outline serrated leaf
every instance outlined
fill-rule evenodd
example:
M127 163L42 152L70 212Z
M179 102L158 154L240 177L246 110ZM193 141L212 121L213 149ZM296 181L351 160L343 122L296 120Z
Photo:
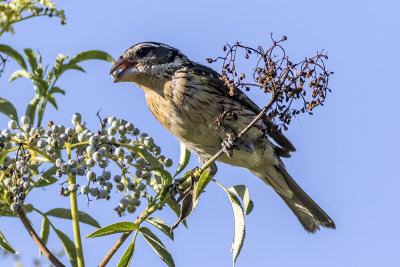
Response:
M129 266L133 257L134 250L135 246L135 239L128 247L121 258L119 262L117 267L125 267Z
M4 161L7 156L7 154L2 154L4 155L0 155L0 167L2 165Z
M42 177L44 176L40 177L34 185L34 187L42 187L47 186L54 183L58 181L58 179L52 176Z
M20 54L15 50L9 46L8 45L0 44L0 52L5 54L9 56L17 62L23 69L27 70L27 67L24 59L21 54Z
M137 225L131 222L120 222L118 223L112 224L99 229L93 232L86 237L87 238L91 238L103 236L117 233L121 233L131 231L138 230L138 229Z
M0 232L0 246L5 250L10 253L14 254L18 254L18 252L10 245L1 231Z
M154 217L150 217L145 220L157 228L165 234L171 239L174 240L174 236L172 232L171 234L171 228L166 222L159 218Z
M252 199L251 201L250 196L248 188L244 185L237 185L227 189L231 192L237 195L242 199L244 206L244 211L245 215L249 215L253 209L254 205Z
M56 172L58 168L58 167L54 165L55 166L53 166L43 173L42 176L45 177L51 176L55 174L56 174Z
M220 183L216 182L217 184L221 186L228 195L232 206L234 217L234 237L232 246L233 258L233 267L235 264L236 260L240 253L243 246L244 241L245 237L245 227L244 214L242 206L240 202L240 201L236 195L232 193Z
M32 70L33 71L37 69L38 65L35 54L34 53L31 48L25 48L24 51L26 58L27 58Z
M15 120L18 121L18 115L16 110L14 106L7 100L0 97L0 112L4 114L10 118Z
M157 236L152 233L151 230L145 227L141 227L139 230L142 235L144 238L153 249L168 266L173 267L175 266L173 259L171 255L164 245Z
M71 66L83 61L96 59L97 60L104 60L112 63L115 61L114 60L111 55L103 51L97 50L88 50L90 51L86 51L82 52L71 58L68 64L69 65Z
M188 164L190 160L191 152L186 148L185 144L181 142L180 145L180 157L178 166L176 171L173 177L175 177L185 169L185 168Z
M55 99L53 95L48 95L48 98L47 98L50 103L54 106L57 111L58 109L58 107Z
M56 208L44 213L48 216L57 217L57 218L70 219L71 221L72 217L71 210L69 209L60 208ZM84 212L80 211L78 211L79 221L86 224L99 228L101 227L97 221L88 214Z
M138 149L137 154L138 152L138 155L149 162L150 164L151 169L161 169L161 164L157 159L156 157L155 157L145 149Z
M70 65L69 64L68 69L81 71L82 72L86 73L86 72L81 66L74 64L76 65Z
M0 206L0 216L15 217L17 217L15 213L11 211L8 205L6 206L7 205L2 206L4 205Z
M61 74L63 71L63 62L69 57L60 53L60 54L57 55L56 61L53 68L54 75L58 78Z
M10 75L9 81L7 82L11 82L18 78L23 77L30 79L31 77L29 73L25 70L18 70L16 71Z
M43 217L41 230L40 234L40 238L45 245L47 244L48 239L50 231L50 224L49 220L45 217ZM39 256L43 255L42 254L42 252L39 248Z
M172 178L171 174L167 171L161 168L154 168L156 169L152 169L153 174L157 181L157 178L160 180L156 182L159 183L167 184L171 183L172 179ZM161 182L161 178L163 178L162 180Z
M196 194L196 199L199 198L200 194L204 191L205 188L212 178L213 177L209 172L207 168L206 170L204 170L200 177L197 185Z
M71 265L71 266L76 267L78 266L75 246L73 241L65 234L61 231L55 228L53 228L57 235L61 241L68 257L70 261Z
M38 105L40 101L40 97L36 95L32 98L27 107L25 114L27 116L31 119L31 120L32 125L35 119L36 110Z
M49 94L60 93L63 95L65 95L65 90L63 90L56 86L52 87L49 91Z

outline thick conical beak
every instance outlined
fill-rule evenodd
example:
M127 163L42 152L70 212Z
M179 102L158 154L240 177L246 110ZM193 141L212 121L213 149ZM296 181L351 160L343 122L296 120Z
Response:
M133 74L138 72L136 67L135 67L137 63L121 56L112 66L110 71L110 75L114 78L114 82L117 83L117 82L130 81L129 77Z

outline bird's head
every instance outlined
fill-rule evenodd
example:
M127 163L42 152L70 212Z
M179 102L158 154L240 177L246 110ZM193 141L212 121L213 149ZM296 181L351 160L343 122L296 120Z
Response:
M153 42L144 42L135 45L125 51L113 65L110 71L110 73L114 79L114 82L134 82L140 85L148 86L146 85L153 80L159 80L161 79L166 80L170 79L176 70L190 64L188 58L177 49L164 44Z

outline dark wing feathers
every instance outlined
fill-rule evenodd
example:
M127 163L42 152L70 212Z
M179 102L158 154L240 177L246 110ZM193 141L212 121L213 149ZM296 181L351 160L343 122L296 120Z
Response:
M194 74L196 74L202 77L206 77L209 83L226 95L242 103L247 108L257 114L261 112L261 109L244 93L240 89L236 88L233 96L228 95L229 90L222 80L220 80L220 76L217 72L210 68L203 65L194 63L190 68L190 71ZM279 154L283 157L287 157L289 153L287 153L296 150L292 143L284 136L275 124L264 116L263 119L268 128L267 133L282 149L281 149Z

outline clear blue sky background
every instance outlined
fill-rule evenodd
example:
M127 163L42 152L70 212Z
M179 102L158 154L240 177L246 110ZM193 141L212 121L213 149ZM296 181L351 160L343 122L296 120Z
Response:
M250 45L269 44L269 35L272 31L278 39L281 35L289 36L286 45L288 55L297 60L315 54L317 50L326 49L329 54L328 68L335 72L330 84L333 92L329 97L324 108L318 110L314 116L303 117L293 122L287 134L298 150L285 162L289 171L304 189L336 222L337 230L322 230L315 234L307 234L281 199L258 179L245 170L220 164L217 179L226 186L244 184L248 186L255 205L254 211L246 219L247 228L245 245L236 266L399 266L399 194L400 182L398 173L399 127L397 112L399 93L399 5L397 1L219 1L60 1L56 4L67 12L67 25L62 27L56 19L41 18L17 24L15 36L4 35L0 42L8 44L20 51L27 47L40 50L46 62L52 65L58 53L73 55L84 50L101 49L117 57L131 45L144 41L160 41L179 48L193 60L204 63L206 58L221 55L221 47L227 42L243 41ZM143 92L133 84L113 84L108 73L111 65L105 62L94 61L83 64L88 73L68 72L59 82L60 87L68 91L66 97L58 95L59 111L49 108L45 119L69 125L71 115L78 111L93 130L99 125L95 113L101 107L103 116L112 115L130 120L143 131L149 132L175 162L179 156L179 142L156 121L146 105ZM159 235L174 257L177 266L231 266L232 256L229 252L233 235L233 218L228 197L214 184L210 184L195 211L188 221L189 229L179 227L175 232L175 242ZM23 261L28 267L38 254L37 249L20 222L15 219L0 218L0 228L15 248L22 252ZM18 66L9 62L6 73L0 80L0 96L13 101L21 115L33 93L29 81L21 79L9 85L6 80ZM113 198L109 201L94 201L88 209L85 197L80 197L79 204L82 210L91 213L103 226L120 220L112 210L119 199ZM96 266L118 237L117 236L83 241L87 266ZM45 210L69 205L69 200L58 196L58 185L29 196L28 200ZM132 266L165 266L143 240L139 238ZM71 221L54 220L55 224L72 236ZM172 225L176 217L164 208L160 216ZM58 250L62 246L52 232L48 246ZM33 214L29 217L39 232L41 217ZM264 104L263 96L251 91L250 96L260 105ZM82 232L84 237L95 229L82 224ZM114 267L123 253L122 249L109 265ZM5 129L8 119L0 115L0 127ZM193 156L191 168L199 164ZM135 220L131 214L121 220ZM11 260L4 260L3 267L11 264Z

